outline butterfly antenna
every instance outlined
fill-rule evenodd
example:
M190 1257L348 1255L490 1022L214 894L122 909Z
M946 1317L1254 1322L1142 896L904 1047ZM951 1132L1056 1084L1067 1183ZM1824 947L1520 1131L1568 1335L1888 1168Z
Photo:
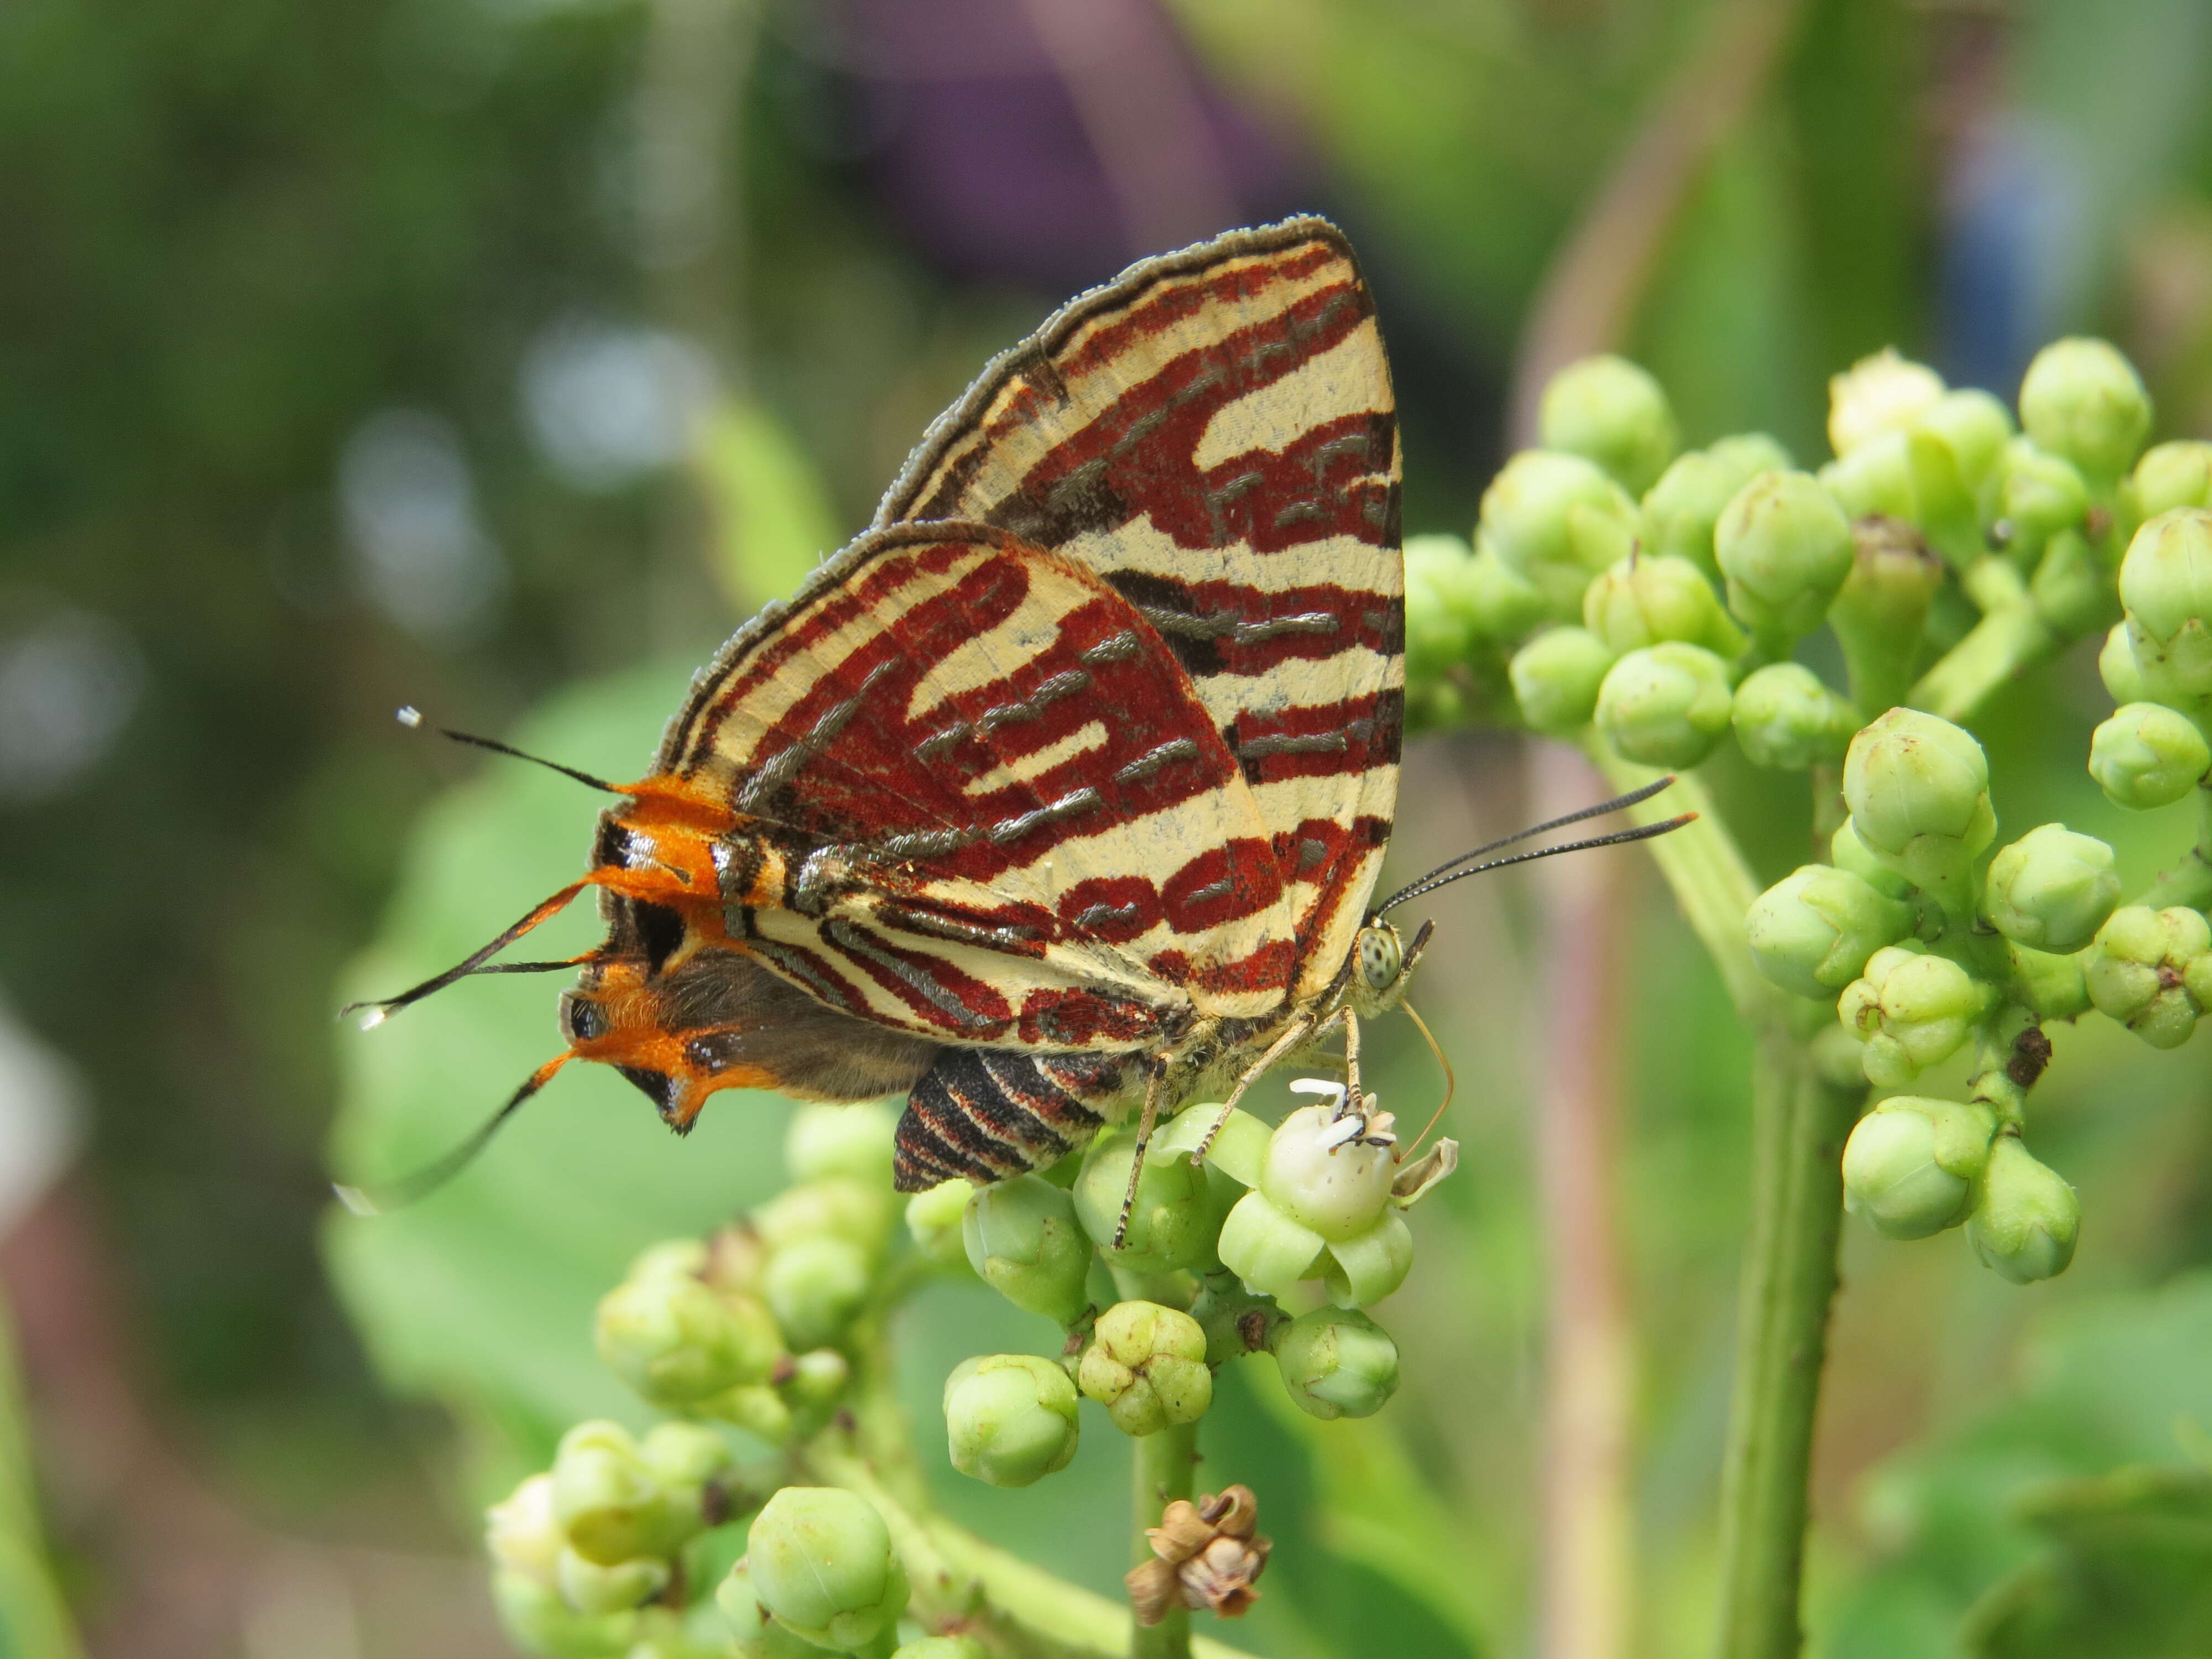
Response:
M1443 1072L1446 1085L1443 1097L1420 1133L1401 1155L1401 1161L1409 1160L1438 1124L1455 1095L1455 1075L1450 1062L1426 1023L1409 1002L1401 1004L1425 1041Z
M1696 820L1697 812L1686 812L1667 821L1592 838L1517 854L1429 877L1405 888L1376 908L1373 915L1379 916L1393 907L1463 878L1559 854L1651 839L1672 832Z
M518 759L550 769L600 792L619 795L625 792L611 783L579 769L529 753L498 739L442 726L429 728L448 740ZM410 705L401 708L395 714L400 724L411 729L420 729L425 722L421 712Z
M1460 854L1408 884L1409 888L1420 887L1448 872L1498 849L1558 829L1632 806L1665 790L1677 780L1670 774L1636 790L1534 825ZM1376 910L1376 915L1399 901L1395 895Z
M588 878L578 881L554 894L459 964L392 998L350 1003L339 1011L340 1018L360 1013L362 1029L372 1029L395 1012L469 975L484 972L525 972L551 971L591 960L592 953L565 962L515 963L501 967L486 967L491 957L568 904L589 883Z
M567 1051L542 1065L483 1124L451 1152L408 1176L373 1190L334 1182L332 1191L344 1206L356 1216L374 1216L410 1205L443 1187L469 1164L505 1123L574 1055Z

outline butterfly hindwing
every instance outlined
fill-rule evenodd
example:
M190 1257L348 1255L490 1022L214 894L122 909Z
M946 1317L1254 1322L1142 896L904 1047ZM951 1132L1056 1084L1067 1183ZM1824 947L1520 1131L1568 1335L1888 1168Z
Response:
M788 981L842 1011L945 1041L1067 1050L1141 1048L1204 1015L1253 1015L1280 1005L1294 971L1293 918L1270 836L1250 787L1171 649L1129 602L1086 566L983 526L925 523L874 531L820 571L798 598L747 626L702 677L664 741L660 768L729 804L739 824L720 869L730 934Z
M1317 996L1345 961L1378 872L1394 811L1403 701L1403 590L1395 406L1371 301L1347 244L1332 225L1310 218L1230 235L1143 264L1063 308L1028 340L1001 356L930 433L878 509L878 525L950 518L989 523L1085 562L1132 602L1174 651L1250 786L1291 899L1299 960L1293 996Z

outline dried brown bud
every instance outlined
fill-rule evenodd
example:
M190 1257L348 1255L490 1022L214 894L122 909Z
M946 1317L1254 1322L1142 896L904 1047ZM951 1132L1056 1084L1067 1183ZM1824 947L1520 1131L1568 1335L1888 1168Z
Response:
M1157 1559L1132 1570L1124 1578L1138 1623L1156 1626L1176 1602L1192 1608L1208 1608L1222 1617L1240 1616L1258 1597L1255 1584L1265 1567L1272 1540L1256 1534L1257 1499L1249 1488L1238 1484L1192 1503L1179 1499L1167 1505L1160 1524L1146 1532Z

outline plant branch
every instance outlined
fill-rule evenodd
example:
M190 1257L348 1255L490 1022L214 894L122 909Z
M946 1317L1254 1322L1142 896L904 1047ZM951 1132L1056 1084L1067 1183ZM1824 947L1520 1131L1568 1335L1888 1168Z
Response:
M1175 1425L1135 1439L1132 1499L1133 1530L1131 1565L1140 1565L1154 1558L1146 1529L1158 1525L1167 1504L1192 1496L1195 1462L1196 1424ZM1151 1626L1133 1626L1129 1652L1133 1659L1190 1659L1189 1609L1171 1601L1159 1624Z
M1964 725L2000 690L2027 667L2051 654L2061 641L2039 614L2023 578L2008 561L1995 556L1979 560L1963 577L1963 585L1984 613L1980 623L1925 672L1907 695L1907 705Z
M2212 789L2201 785L2195 793L2198 826L2195 843L2178 866L2161 874L2139 902L2154 908L2178 907L2203 909L2212 903Z

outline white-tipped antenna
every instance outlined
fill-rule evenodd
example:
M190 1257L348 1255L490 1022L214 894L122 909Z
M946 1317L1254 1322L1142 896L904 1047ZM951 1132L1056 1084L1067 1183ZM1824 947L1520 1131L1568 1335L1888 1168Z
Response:
M404 726L412 729L421 726L423 718L419 709L410 704L400 708L396 711L395 719Z

